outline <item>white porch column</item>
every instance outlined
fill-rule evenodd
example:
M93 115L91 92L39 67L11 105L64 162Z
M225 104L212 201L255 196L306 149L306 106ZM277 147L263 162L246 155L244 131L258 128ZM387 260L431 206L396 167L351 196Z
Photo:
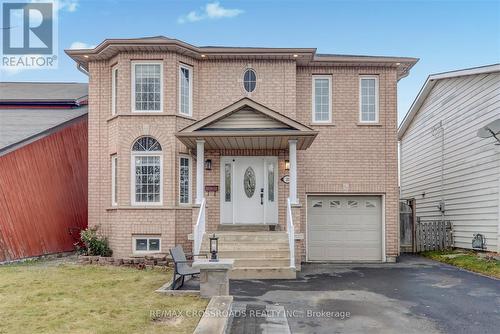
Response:
M196 150L197 158L197 166L196 170L197 174L196 183L196 204L201 204L204 197L204 146L205 140L197 140L197 152Z
M290 174L290 184L289 182L290 198L291 204L298 204L297 191L297 160L296 156L297 140L289 140L289 152Z

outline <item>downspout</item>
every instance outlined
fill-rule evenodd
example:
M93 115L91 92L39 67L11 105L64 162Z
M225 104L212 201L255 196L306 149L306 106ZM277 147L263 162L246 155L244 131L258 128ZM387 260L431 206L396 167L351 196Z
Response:
M85 70L81 64L82 63L77 63L77 70L79 70L79 71L87 76L89 76L89 74L87 70Z

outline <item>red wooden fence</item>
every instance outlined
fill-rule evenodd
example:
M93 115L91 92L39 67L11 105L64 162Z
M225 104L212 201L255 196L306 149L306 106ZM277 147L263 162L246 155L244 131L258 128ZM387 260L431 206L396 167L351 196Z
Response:
M79 230L87 227L87 169L88 163L87 138L87 117L84 118L54 133L0 157L0 262L47 254L74 250L75 238L70 234L70 230Z

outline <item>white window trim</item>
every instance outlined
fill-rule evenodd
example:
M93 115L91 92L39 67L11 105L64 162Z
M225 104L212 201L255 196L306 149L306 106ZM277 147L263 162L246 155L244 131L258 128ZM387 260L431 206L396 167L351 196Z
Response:
M179 114L192 117L193 111L193 67L188 65L182 64L179 67L179 83L178 87L179 91L178 98L179 110ZM181 93L182 77L182 70L183 68L189 70L189 109L188 113L186 113L182 112L181 97L182 91Z
M312 78L312 94L311 98L312 102L312 123L319 123L317 124L326 123L332 123L332 88L333 90L332 83L332 76L330 75L313 75ZM318 79L328 79L329 83L329 116L328 120L319 120L319 121L315 119L316 114L315 111L315 80Z
M116 83L118 67L118 65L114 65L111 70L112 74L111 78L112 82L111 87L112 91L111 98L111 113L113 116L117 114L116 103L117 105Z
M133 254L144 254L161 253L162 247L161 236L159 235L133 235L132 238L132 246ZM149 240L152 239L158 239L159 241L159 249L158 251L154 251L146 250L147 251L141 250L136 250L136 239L147 239L147 245L149 249Z
M179 174L178 183L179 187L178 188L179 194L178 199L179 205L190 205L192 202L192 159L189 155L183 154L181 154L178 159L179 165ZM187 158L188 160L189 175L188 192L188 201L187 203L183 203L181 202L180 193L181 186L180 179L181 167L181 163L180 163L182 158Z
M369 124L375 124L379 123L379 77L376 75L360 75L359 80L359 121L360 123ZM362 87L361 83L363 79L375 79L375 120L373 121L366 121L362 120Z
M250 96L256 92L257 88L257 84L259 80L257 75L257 71L255 69L251 67L246 67L243 72L241 81L243 90L248 96ZM250 71L254 73L256 79L255 80L255 88L251 91L247 91L245 87L245 74L249 71Z
M141 113L159 113L163 112L164 90L164 81L163 66L163 62L159 61L132 61L131 64L132 69L131 70L131 94L132 112ZM143 65L146 64L156 64L160 65L160 110L136 110L135 105L135 69L136 65Z
M163 204L163 154L157 151L146 152L140 152L132 151L131 158L131 175L130 173L131 180L130 185L131 183L131 205L134 206L162 206ZM136 185L135 170L135 157L139 156L156 156L160 157L160 202L137 202L135 198L135 189Z
M116 185L117 187L117 177L116 173L117 165L117 156L118 155L115 154L111 155L111 204L112 206L116 206L118 205L117 200Z

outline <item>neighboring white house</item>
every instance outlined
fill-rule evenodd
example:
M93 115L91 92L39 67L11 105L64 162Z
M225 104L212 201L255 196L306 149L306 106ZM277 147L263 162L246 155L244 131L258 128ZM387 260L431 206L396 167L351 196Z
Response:
M500 64L486 66L430 75L422 88L404 119L398 131L398 138L400 142L400 176L401 198L416 200L416 215L423 220L434 220L443 218L452 222L454 231L454 246L462 248L472 248L471 243L474 234L479 233L486 237L486 249L500 252L500 147L494 138L482 139L477 136L477 131L489 123L500 118Z

